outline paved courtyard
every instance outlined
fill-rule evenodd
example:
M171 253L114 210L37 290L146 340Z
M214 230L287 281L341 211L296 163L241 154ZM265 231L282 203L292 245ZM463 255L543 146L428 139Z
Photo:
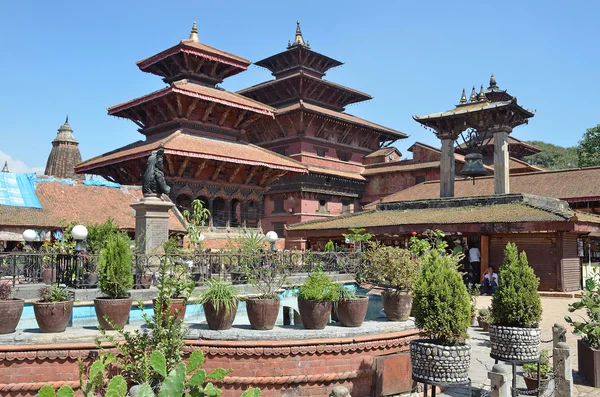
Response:
M577 338L570 332L570 328L564 320L564 316L568 314L568 305L578 300L573 298L542 298L543 316L541 324L543 341L552 340L552 327L556 322L568 328L567 341L571 348L572 358L572 364L574 372L574 396L600 396L600 389L593 388L586 385L585 381L577 376ZM473 395L478 396L482 395L487 396L490 389L490 383L487 377L487 372L494 366L494 361L490 356L489 335L476 327L472 327L469 331L471 338L470 342L472 346L471 378L473 383ZM457 387L448 389L441 395L452 396L468 396L467 388ZM477 298L477 307L482 308L490 306L492 297L482 296ZM552 343L542 344L542 349L552 349ZM525 387L523 380L519 376L518 387ZM550 384L547 395L552 395L553 386Z

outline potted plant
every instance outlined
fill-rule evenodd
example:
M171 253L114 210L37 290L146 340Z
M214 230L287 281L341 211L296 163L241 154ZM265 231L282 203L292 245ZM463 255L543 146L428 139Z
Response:
M319 268L308 276L303 285L300 286L296 294L298 299L298 305L302 322L305 329L324 329L329 319L333 307L333 303L339 299L339 290L337 285L333 279Z
M378 242L371 242L366 254L371 268L371 278L379 285L386 288L381 294L383 307L387 318L391 321L407 321L411 312L412 300L411 291L413 287L418 268L418 263L410 251L397 247L385 246Z
M179 265L170 266L168 258L165 258L159 269L158 282L158 288L167 290L164 295L169 297L170 302L161 302L160 306L163 310L167 310L167 305L171 316L176 316L179 320L183 321L185 316L188 300L195 288L196 284L191 278L186 270L185 266ZM155 297L153 304L155 310L159 310L157 303L159 299Z
M341 284L338 287L338 292L339 298L335 305L335 313L339 322L345 327L360 327L364 320L367 312L369 301L369 297L362 295L357 295L355 291Z
M569 316L565 316L565 320L573 327L573 334L581 337L578 341L577 349L578 353L578 364L579 372L587 381L593 387L600 387L600 312L597 307L600 307L600 274L598 270L594 269L591 278L586 280L580 301L574 303L569 306L569 312L574 312L578 310L585 309L588 319L582 318L582 321L575 321Z
M0 281L0 318L3 318L0 322L0 334L7 334L15 332L17 326L20 320L24 306L24 299L11 298L12 292L12 285L8 282L4 282Z
M38 291L39 301L33 303L34 313L41 333L53 333L64 332L71 318L74 300L70 298L68 291L56 285L43 287Z
M248 256L243 258L241 267L248 282L253 288L256 295L246 298L246 305L249 321L252 328L258 330L268 330L273 329L279 313L280 301L277 291L279 291L286 281L290 271L289 267L280 259L277 253L267 253L267 254Z
M536 276L533 269L529 266L525 252L519 253L517 247L514 243L508 243L504 252L504 261L498 276L499 282L495 292L492 297L491 314L493 321L489 328L491 347L491 357L499 360L510 361L537 361L539 357L539 349L541 341L541 329L537 327L541 319L542 311L541 301L538 291L539 280Z
M104 297L94 299L94 305L96 314L101 328L108 330L112 330L116 328L123 328L128 319L132 303L132 299L128 291L133 287L132 262L133 256L129 239L124 233L115 233L109 236L104 247L101 252L98 270L99 275L98 280L98 286Z
M540 378L538 387L538 362L527 363L523 365L525 383L528 390L532 391L540 388L538 395L543 395L548 387L549 377L551 370L549 362L549 354L548 350L543 350L540 352L539 371Z
M490 309L488 308L483 308L479 310L477 318L478 323L479 327L481 327L484 332L488 332L489 328L490 316Z
M206 319L209 329L214 330L226 330L231 328L237 312L238 302L238 297L236 289L233 285L220 278L216 278L207 280L207 289L201 292L199 301L203 306Z
M426 383L442 382L448 384L467 382L471 355L471 346L464 341L469 337L467 332L471 319L469 294L460 274L457 269L459 265L459 258L454 255L442 255L433 249L420 257L421 267L413 291L413 311L416 325L425 338L411 341L410 351L413 380Z

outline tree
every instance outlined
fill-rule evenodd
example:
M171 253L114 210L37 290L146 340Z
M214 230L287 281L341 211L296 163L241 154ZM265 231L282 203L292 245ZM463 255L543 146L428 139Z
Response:
M567 147L567 148L541 141L528 141L527 143L536 146L541 149L541 152L524 158L528 163L543 168L551 170L574 168L578 166L577 151L577 147Z
M577 149L578 163L578 167L587 167L600 165L600 123L598 125L592 128L588 128L579 142Z

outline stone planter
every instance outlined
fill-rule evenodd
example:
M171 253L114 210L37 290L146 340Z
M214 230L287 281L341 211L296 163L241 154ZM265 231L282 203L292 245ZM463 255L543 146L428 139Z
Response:
M251 327L256 330L272 330L275 324L279 313L280 303L280 299L247 299L246 301L247 313Z
M187 299L183 298L171 298L171 303L169 313L172 316L176 316L177 320L183 321L185 316L186 310ZM156 298L152 300L153 304L153 307L156 311L156 303L157 299ZM167 309L167 304L163 305L163 310L166 311Z
M338 319L342 326L347 327L360 327L364 320L368 309L369 299L367 296L357 296L357 299L349 299L339 300L336 305L336 311Z
M410 342L410 352L412 371L412 379L419 382L457 384L468 382L471 357L471 346L467 344L452 346L437 345L433 340L414 340Z
M600 351L593 348L586 342L580 339L579 338L577 347L578 355L578 362L579 374L583 376L592 387L600 387Z
M226 330L231 328L235 318L237 311L238 303L236 299L234 306L228 313L224 308L223 304L220 305L218 311L215 307L212 301L203 304L204 311L206 319L209 329L214 330Z
M298 297L298 305L302 322L305 329L324 329L328 322L333 306L333 302L329 301L317 301L303 300Z
M389 321L407 321L411 312L412 304L412 295L408 292L399 292L392 290L386 290L381 294L384 311Z
M541 328L528 328L508 327L489 324L489 331L491 346L491 351L490 355L492 358L504 361L538 361L540 354L541 332Z
M35 317L38 324L39 329L41 333L55 333L64 332L70 321L73 307L73 300L61 302L34 302L33 305Z
M20 320L23 311L24 305L24 300L20 299L10 299L6 300L0 300L0 317L3 321L0 321L0 334L7 334L15 332L17 326Z
M537 378L531 378L524 376L524 380L527 388L530 391L536 390L538 387L538 382ZM549 382L549 378L541 378L539 384L540 382L540 390L538 394L536 395L543 395L546 391L548 387Z
M132 303L132 298L130 297L118 299L100 298L94 299L94 306L99 325L105 330L114 330L114 326L122 329L128 321ZM109 319L110 322L106 321L105 316Z

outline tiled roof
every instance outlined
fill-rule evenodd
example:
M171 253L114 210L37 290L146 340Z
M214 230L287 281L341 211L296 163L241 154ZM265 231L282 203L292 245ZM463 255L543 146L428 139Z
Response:
M116 188L100 186L87 186L81 183L76 183L75 186L49 181L37 183L36 194L42 206L42 209L6 206L0 205L0 225L5 226L39 227L48 228L62 228L72 221L84 224L104 223L110 216L121 229L135 230L135 212L129 205L142 199L143 195L140 187L126 187ZM180 220L181 215L175 208L170 211L169 224L169 231L186 231L185 226Z
M367 180L360 174L361 173L340 170L327 168L313 165L307 165L309 171L313 173L317 173L322 174L337 176L363 181Z
M246 110L265 115L272 116L275 109L269 106L241 95L225 90L188 82L187 80L181 80L168 87L149 94L108 108L108 115L115 115L121 111L146 102L174 93L180 94L195 98L199 98L210 102L214 102Z
M365 158L369 158L382 156L386 156L392 153L393 152L398 152L399 155L401 155L400 151L397 148L393 147L385 147L380 149L379 149L365 156Z
M538 222L555 221L560 222L568 220L565 216L540 208L536 208L523 204L500 204L496 205L408 210L397 211L393 210L371 210L360 213L327 220L311 221L288 226L288 230L292 231L297 230L347 229L360 227L362 228L399 225L438 224L436 225L451 224L495 223ZM595 223L600 223L600 217L589 215L595 218Z
M296 172L305 173L306 169L302 164L291 159L254 145L237 141L230 141L177 131L168 135L151 137L148 141L139 141L135 143L85 161L76 167L76 171L80 173L99 167L125 161L130 159L148 156L152 150L157 150L162 143L166 154L207 159L242 164L253 165Z
M316 114L335 119L351 124L358 125L356 126L367 128L386 134L392 135L398 138L405 138L409 136L399 131L373 123L358 117L345 113L332 110L301 101L298 103L282 108L276 110L276 114L284 114L295 111L300 109L304 109Z
M584 198L600 197L600 184L594 182L600 180L600 167L589 167L591 168L573 169L516 174L510 174L510 193L524 193L541 196L563 199L569 201L573 199ZM382 198L384 202L438 198L440 190L439 181L430 181L417 185ZM475 184L470 180L455 180L455 197L490 195L494 193L494 177L477 178Z
M535 153L541 152L541 149L536 146L523 141L516 138L510 135L509 135L507 139L508 144L517 146L518 145L522 146L526 148ZM494 135L484 140L485 145L494 145L495 140L495 136ZM463 149L467 149L467 143L463 142L462 144L458 145L458 148Z
M400 162L396 162L384 163L387 165L376 167L370 168L366 168L362 173L363 176L366 176L384 173L393 172L402 172L413 171L423 169L440 168L440 161L433 161L431 162L418 162L403 164ZM401 164L394 164L399 163Z
M516 98L510 99L512 100L492 102L485 101L470 103L464 105L460 105L451 110L443 112L440 112L422 116L414 116L415 120L420 122L429 120L446 118L464 114L493 109L496 109L515 105L512 107L518 109L530 117L533 117L534 113L517 105Z
M526 161L522 160L513 157L509 157L509 165L510 169L527 169L531 171L531 172L538 171L546 171L545 169L528 163Z

